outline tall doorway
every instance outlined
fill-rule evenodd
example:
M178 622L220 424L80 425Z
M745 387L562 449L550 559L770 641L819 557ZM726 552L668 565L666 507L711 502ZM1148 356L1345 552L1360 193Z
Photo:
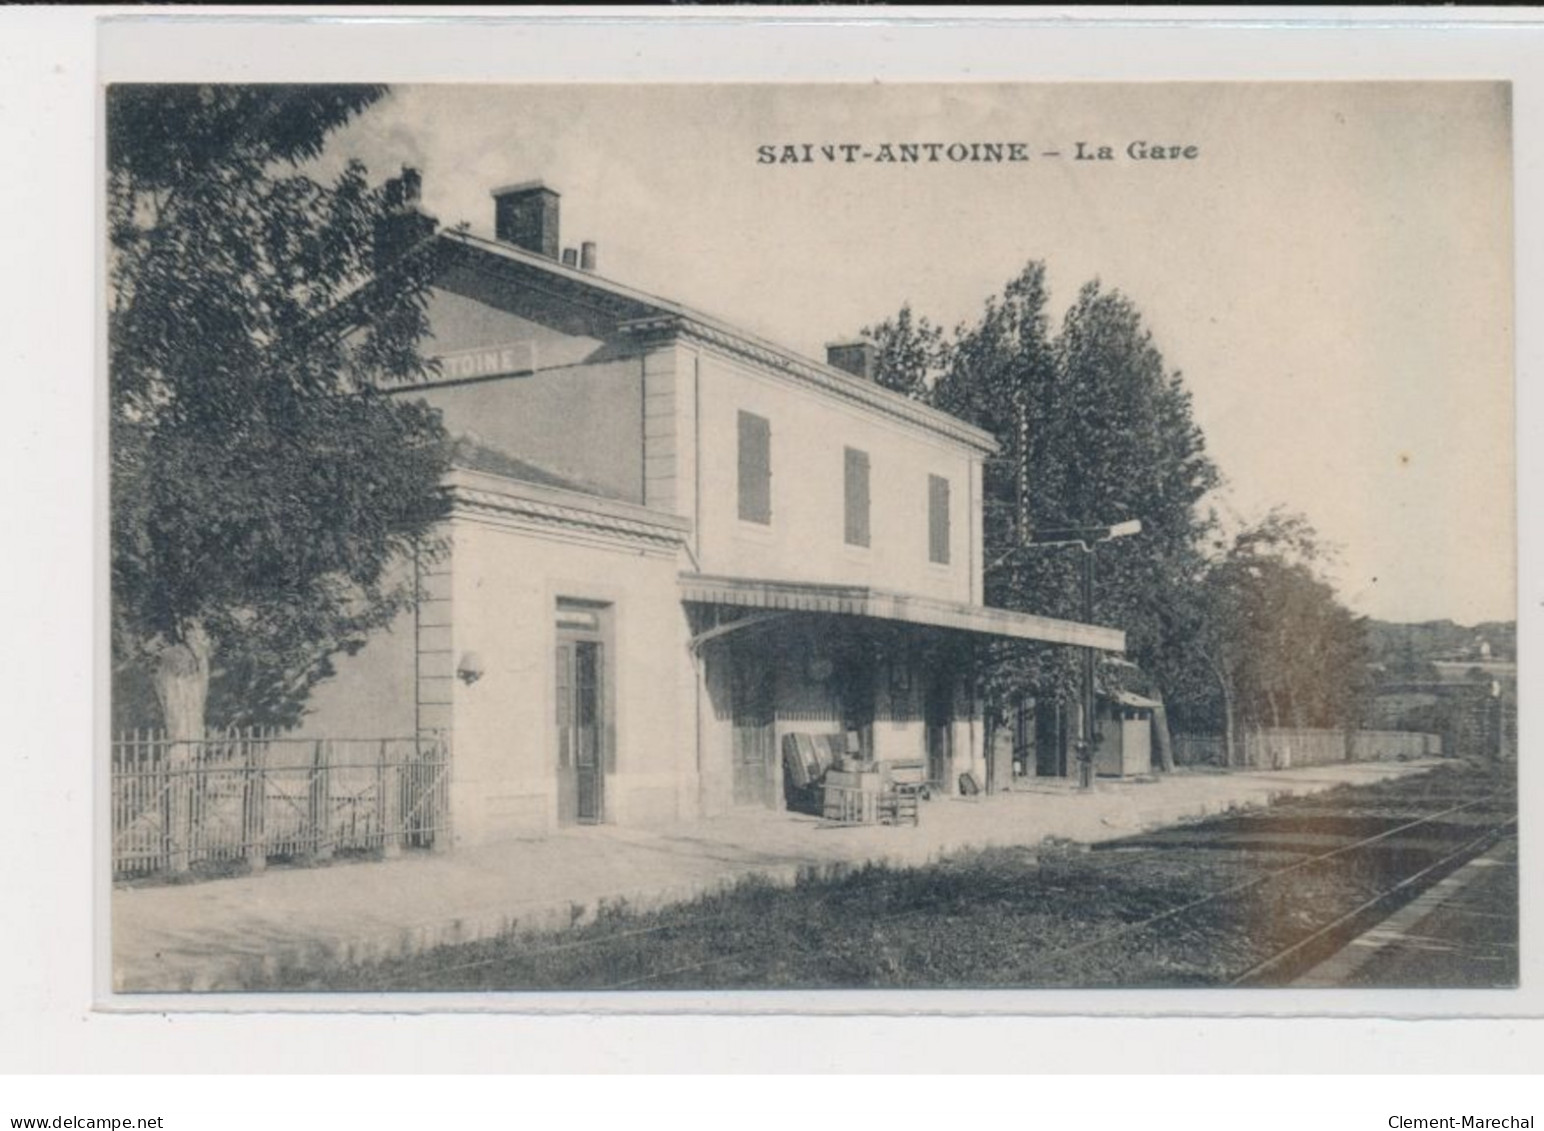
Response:
M929 684L924 703L925 741L928 780L933 787L947 794L952 792L951 784L953 752L952 746L954 713L953 708L953 687L948 679L938 679Z
M605 775L612 758L608 678L608 650L604 636L605 606L559 601L556 673L558 819L561 824L597 824L605 820Z
M734 641L730 647L732 723L732 803L737 806L774 807L776 803L775 694L774 672L765 657L748 648L743 641Z
M1046 777L1066 777L1068 772L1067 761L1067 748L1069 740L1066 725L1066 706L1059 700L1036 700L1034 713L1035 776Z
M874 730L878 674L874 652L868 641L860 637L843 643L837 652L834 674L836 703L847 738L849 752L866 761L875 757Z

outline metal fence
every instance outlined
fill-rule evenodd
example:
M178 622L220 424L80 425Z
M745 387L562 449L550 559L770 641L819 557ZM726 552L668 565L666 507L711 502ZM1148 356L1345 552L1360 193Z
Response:
M242 861L258 869L274 858L325 858L339 851L376 851L392 856L405 847L432 848L449 844L449 739L436 733L416 738L352 739L296 739L258 731L240 731L175 742L156 732L132 732L113 742L111 768L113 870L115 877L186 871L195 864Z
M1209 766L1224 767L1229 764L1225 738L1219 735L1203 735L1174 733L1171 740L1176 764L1180 766Z

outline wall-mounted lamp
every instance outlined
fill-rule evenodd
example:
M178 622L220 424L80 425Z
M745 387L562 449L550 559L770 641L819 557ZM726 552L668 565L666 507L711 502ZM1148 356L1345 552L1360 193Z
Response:
M468 686L474 683L484 675L484 665L482 659L476 651L467 651L462 653L457 665L456 676Z

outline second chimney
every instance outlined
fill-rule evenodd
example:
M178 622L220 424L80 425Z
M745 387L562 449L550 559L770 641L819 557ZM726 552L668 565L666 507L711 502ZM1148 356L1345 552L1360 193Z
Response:
M873 381L876 377L877 352L874 344L866 340L858 339L827 344L827 363L831 366L845 371L864 380Z
M495 234L498 239L555 260L559 258L559 209L560 195L539 180L494 189L492 195L495 201Z

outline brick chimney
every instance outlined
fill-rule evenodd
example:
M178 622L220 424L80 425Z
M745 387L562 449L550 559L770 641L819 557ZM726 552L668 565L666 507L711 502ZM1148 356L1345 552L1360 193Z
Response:
M492 193L495 203L495 234L498 239L555 260L559 259L559 209L560 195L539 180L494 189Z
M420 203L422 180L420 171L413 167L403 165L400 176L387 181L384 187L385 202L389 211L396 213L417 209Z
M432 246L431 241L436 225L434 219L420 210L421 173L413 167L403 166L399 177L389 179L383 187L385 210L377 222L374 237L375 269L384 272L406 268L409 258L425 253Z
M860 339L846 341L828 343L826 347L828 364L865 380L872 381L876 380L877 352L873 343Z

